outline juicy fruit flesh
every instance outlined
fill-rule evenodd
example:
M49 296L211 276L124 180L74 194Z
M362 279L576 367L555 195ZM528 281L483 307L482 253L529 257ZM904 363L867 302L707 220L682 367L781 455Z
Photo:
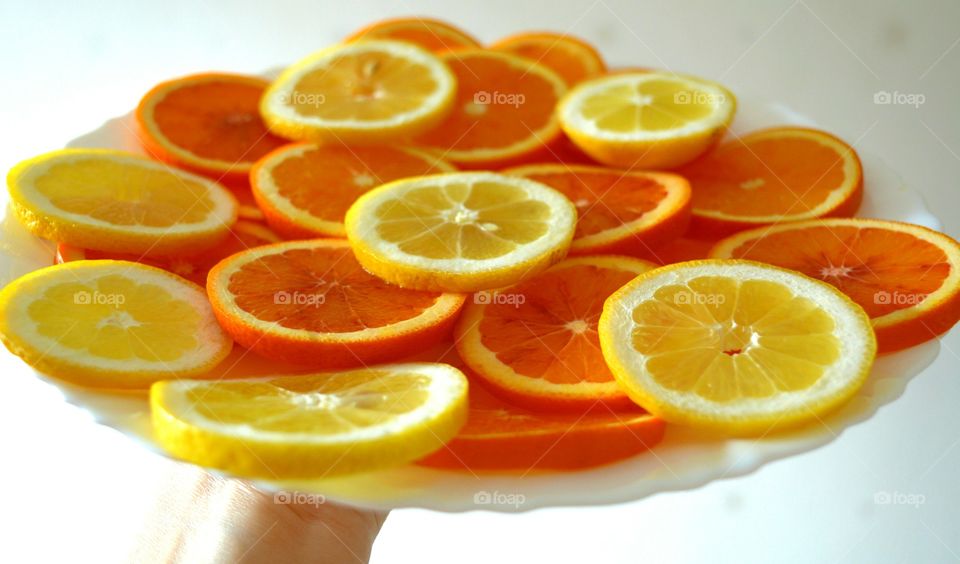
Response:
M227 290L234 295L237 306L261 320L276 323L287 328L328 333L350 332L385 326L415 317L435 304L441 294L399 288L388 284L364 271L347 247L336 248L292 249L276 254L268 254L246 263L230 276Z
M524 177L543 183L561 192L571 200L577 208L578 216L574 238L580 238L623 226L623 225L639 219L646 213L656 208L667 195L666 189L654 180L649 178L605 173L601 174L580 171L573 173L543 173L525 174Z
M951 265L941 248L909 234L878 228L843 226L822 226L795 231L773 232L758 240L752 240L732 251L732 257L756 260L795 270L832 284L861 306L872 319L921 303L926 296L940 288L950 273Z
M636 325L632 337L633 348L646 356L646 370L657 383L668 389L694 393L706 399L720 403L746 398L761 398L809 388L822 377L827 367L838 360L842 345L833 333L835 324L830 315L809 299L793 295L788 288L776 282L751 280L741 281L726 277L702 276L690 280L685 284L669 284L658 289L650 299L638 305L632 314Z
M508 254L519 246L534 241L547 234L550 227L551 209L546 203L529 199L523 188L483 181L471 183L452 183L437 187L414 188L404 193L402 198L384 202L376 209L378 234L384 241L396 243L405 254L438 259L459 258L481 260L495 258Z
M178 88L169 92L154 106L153 117L159 129L173 144L201 157L230 162L253 162L287 142L269 133L259 114L258 103L266 87L236 82L203 82Z
M40 334L57 341L60 346L105 359L118 360L139 360L155 362L173 361L200 347L197 337L201 334L202 319L190 305L171 296L167 290L154 284L137 282L121 275L108 275L91 282L72 281L55 284L44 289L42 296L28 306L28 313Z
M420 144L457 151L468 151L476 149L502 149L528 139L536 132L540 131L551 121L558 94L553 83L538 74L503 59L487 56L458 56L454 54L443 58L456 77L458 86L452 112L443 122L418 139Z
M676 129L690 122L705 118L713 113L716 95L691 89L689 85L666 80L651 80L632 84L616 85L594 94L584 100L581 112L584 117L595 122L599 129L621 133L629 133L637 130L656 131Z
M308 211L313 216L330 221L342 222L346 211L359 196L378 185L397 179L439 172L433 163L415 155L387 147L325 147L308 150L299 155L290 157L274 166L270 172L282 195L298 208Z
M208 195L206 186L166 171L95 158L51 165L35 182L36 189L60 209L118 225L139 225L151 227L163 227L179 224L201 223L215 207Z
M694 209L712 210L734 215L754 216L803 213L821 205L831 193L845 182L844 161L835 149L805 138L767 138L747 142L733 141L686 167L682 172L693 185L692 197Z
M357 52L334 57L322 67L308 72L298 80L284 102L302 116L320 118L333 121L344 120L373 121L389 118L394 115L415 111L421 106L426 98L436 91L437 84L429 68L415 62L378 51Z
M606 365L600 349L597 326L605 298L634 277L636 273L602 268L591 265L578 265L546 272L509 290L509 295L525 296L522 303L494 303L487 306L480 327L483 345L495 353L500 361L510 366L519 374L560 384L574 384L580 382L611 382L614 378Z
M250 381L218 382L216 386L194 388L187 393L187 398L201 416L221 424L250 425L261 431L289 433L326 434L340 434L384 423L398 416L412 411L427 402L429 379L416 373L389 373L372 369L342 373L278 378L257 382Z

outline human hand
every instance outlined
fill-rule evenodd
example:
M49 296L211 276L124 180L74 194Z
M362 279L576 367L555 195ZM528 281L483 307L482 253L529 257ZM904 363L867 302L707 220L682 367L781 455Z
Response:
M131 561L140 562L272 562L363 563L368 562L373 542L386 517L386 513L361 510L327 502L321 498L277 495L258 490L245 481L219 477L192 466L180 465L171 475L142 534Z

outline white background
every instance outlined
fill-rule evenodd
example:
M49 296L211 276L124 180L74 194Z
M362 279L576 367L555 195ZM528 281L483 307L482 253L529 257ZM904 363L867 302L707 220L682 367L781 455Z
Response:
M401 14L435 15L460 24L485 41L526 29L552 29L582 35L601 49L611 64L664 67L720 80L736 92L784 102L864 150L879 154L923 195L953 237L960 235L960 87L960 6L957 2L795 1L508 1L240 2L162 0L157 2L5 2L0 9L2 88L0 92L0 169L5 171L18 160L51 149L133 107L146 89L162 79L204 70L255 72L298 59L374 19ZM452 515L415 510L394 511L374 547L373 562L636 562L640 561L943 562L960 559L960 356L960 330L943 338L940 358L909 385L903 396L822 449L768 465L750 476L614 507L541 510L516 516L474 512ZM122 561L140 527L160 480L174 464L139 450L115 432L96 427L35 381L0 381L1 480L2 485L0 561ZM874 104L877 91L924 95L922 107ZM874 503L877 493L924 496L920 506Z

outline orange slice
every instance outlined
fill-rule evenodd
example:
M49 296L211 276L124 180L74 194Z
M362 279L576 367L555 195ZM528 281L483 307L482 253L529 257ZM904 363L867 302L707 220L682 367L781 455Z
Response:
M859 159L853 148L826 132L798 127L778 127L755 132L727 142L677 172L689 179L693 190L693 217L691 232L698 236L721 236L747 228L787 221L804 220L827 216L852 216L860 205L863 189L862 171Z
M440 52L456 49L480 47L480 43L466 32L446 22L428 18L414 17L406 18L387 19L372 24L361 29L346 38L346 42L368 39L388 39L411 42L431 51Z
M261 99L260 112L272 132L291 139L317 141L340 144L377 144L415 136L439 123L450 112L457 88L456 79L445 64L435 55L411 43L388 40L367 40L333 46L313 54L287 68L269 87Z
M308 238L322 236L346 237L343 222L346 211L359 196L384 183L406 177L455 171L453 166L427 152L411 148L379 146L319 146L315 144L295 144L279 149L258 162L251 174L253 193L258 205L264 212L268 223L278 232L289 238Z
M577 208L578 216L575 234L569 252L574 255L595 254L608 254L649 255L652 249L683 235L687 229L690 218L690 187L685 179L675 174L652 172L629 172L600 167L557 164L540 164L507 169L505 173L526 177L554 188L569 198Z
M447 336L465 298L461 295L408 290L389 285L364 271L354 257L346 240L329 239L280 243L240 252L222 261L211 270L207 282L207 291L217 317L223 327L239 344L269 358L318 367L349 367L389 360L419 347L429 346Z
M466 364L499 393L517 403L538 408L580 410L597 402L627 405L628 401L604 362L596 330L605 298L639 274L656 267L647 261L615 256L595 256L564 260L538 275L516 285L496 291L476 293L466 307L456 327L457 350Z
M56 264L71 262L78 260L122 260L154 266L178 275L199 285L205 285L208 271L221 260L236 253L251 248L281 241L279 237L265 226L250 221L238 221L231 229L230 234L215 247L199 254L174 257L154 258L79 248L62 243L57 245Z
M136 111L141 141L152 155L182 167L220 179L245 178L255 160L288 141L271 134L261 119L258 108L260 99L269 82L263 79L244 75L206 73L188 76L164 82L151 89L142 99Z
M652 448L662 439L665 428L664 422L634 405L614 410L608 406L598 403L574 413L553 413L530 410L505 401L490 393L456 354L452 352L441 356L441 360L463 371L470 381L468 420L456 436L443 447L419 461L420 465L461 471L519 473L534 471L575 470L603 465L634 456Z
M710 253L711 257L751 259L793 269L836 286L864 309L871 319L881 353L895 351L929 340L947 331L960 320L960 244L944 234L911 224L871 219L842 219L838 218L781 224L742 232L719 242Z
M418 138L417 143L440 151L443 158L465 168L497 168L529 159L546 151L545 147L560 136L559 124L553 109L566 90L563 80L552 71L527 59L501 52L482 50L467 50L445 54L443 59L457 77L458 89L452 112L439 125Z
M607 69L601 56L596 49L584 40L569 35L550 32L527 32L506 37L497 41L490 46L491 49L507 52L530 59L555 71L570 87L581 81L603 74Z

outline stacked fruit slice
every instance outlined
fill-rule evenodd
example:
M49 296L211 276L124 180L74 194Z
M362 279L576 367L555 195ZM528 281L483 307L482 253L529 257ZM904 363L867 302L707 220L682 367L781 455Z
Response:
M92 388L147 390L155 439L175 457L242 475L273 479L321 477L414 462L450 470L513 472L572 470L615 462L655 447L669 423L724 433L757 435L818 420L855 394L868 376L875 354L905 348L946 333L960 318L960 245L945 235L903 223L853 218L864 194L863 171L854 149L831 134L807 128L776 127L738 136L729 131L738 105L732 92L711 80L652 69L608 70L598 51L578 37L545 32L515 34L485 47L464 30L437 20L405 18L377 22L289 67L274 80L220 73L198 74L161 83L145 95L135 114L146 157L104 149L59 150L20 163L7 177L14 214L32 233L57 243L57 264L16 279L0 291L0 337L9 350L52 377ZM255 356L265 358L267 371L233 370ZM242 349L222 364L236 342Z

